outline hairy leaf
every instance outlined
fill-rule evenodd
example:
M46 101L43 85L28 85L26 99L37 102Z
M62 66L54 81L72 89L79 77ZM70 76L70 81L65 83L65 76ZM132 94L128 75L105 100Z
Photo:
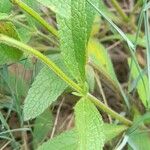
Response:
M25 100L24 109L24 119L27 120L34 118L39 115L55 101L62 93L66 88L67 86L65 82L61 79L52 71L47 67L44 67L39 73L36 78L31 87ZM58 66L65 70L65 67L60 59L56 59L55 61Z
M40 146L38 150L49 150L50 147L51 149L52 150L56 150L54 149L61 150L77 150L79 142L78 134L77 133L76 129L72 129L74 130L66 131L63 133L55 137L51 140L49 140L46 142L41 146ZM105 139L105 143L106 143L117 136L122 132L127 129L127 127L122 125L107 124L103 124L103 128L102 126L106 138Z
M69 130L71 131L67 131L53 138L53 139L46 142L37 149L40 150L50 150L48 149L53 150L77 150L77 143L76 132L75 134L74 130Z
M19 50L15 48L0 43L0 64L4 64L9 62L11 61L15 61L19 59L20 59L21 55L22 57L22 52ZM12 23L8 22L4 22L0 21L0 33L14 38L18 40L19 40L19 37L15 27Z
M49 0L51 1L45 0L37 0L46 6L50 7L50 8L56 12L59 30L60 42L62 53L62 55L69 70L73 77L79 82L84 82L85 78L85 67L87 54L86 49L87 43L90 35L93 22L93 21L95 17L95 12L88 3L84 0L80 1L81 0ZM97 5L98 5L98 0L91 0Z
M85 67L87 55L86 49L89 36L91 32L91 28L95 17L95 13L91 7L86 1L86 0L81 1L79 0L72 0L71 3L71 9L70 7L71 14L70 18L66 19L67 18L63 18L58 15L57 19L58 21L59 26L60 40L61 44L62 54L66 63L66 64L78 82L79 81L84 81L85 79Z
M87 99L83 98L76 104L75 109L75 116L76 126L77 136L79 141L77 142L79 143L78 148L80 150L102 150L104 145L105 137L103 126L103 122L100 114L92 102L91 102Z

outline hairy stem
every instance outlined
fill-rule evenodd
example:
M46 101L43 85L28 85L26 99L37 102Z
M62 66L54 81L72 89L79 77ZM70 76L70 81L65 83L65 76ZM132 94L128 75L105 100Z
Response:
M0 34L0 43L6 44L13 47L17 48L22 51L26 53L32 54L33 55L40 60L45 64L52 70L63 80L71 87L77 92L81 94L82 95L84 94L84 90L77 84L73 81L54 63L44 55L38 51L27 45L21 42L9 37L2 34ZM121 122L129 126L132 125L132 122L129 120L125 118L104 104L99 100L95 97L88 93L87 96L88 100L89 99L99 108L110 115L114 118L119 120Z
M101 110L105 112L114 118L118 120L128 126L131 126L133 124L132 121L131 121L120 115L116 112L112 110L112 109L108 107L95 97L92 95L88 93L88 96L87 96L89 100L90 100Z

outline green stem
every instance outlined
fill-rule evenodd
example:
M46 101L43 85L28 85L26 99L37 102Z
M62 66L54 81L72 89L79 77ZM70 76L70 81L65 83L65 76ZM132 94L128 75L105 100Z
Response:
M108 107L95 97L92 95L88 93L88 94L87 98L93 102L100 110L102 110L114 118L119 120L121 122L128 126L132 126L133 123L129 120L120 115L116 112L112 110L112 109Z
M128 17L122 9L118 3L117 0L111 0L111 1L113 5L116 9L120 15L123 19L124 21L128 22L129 18Z
M45 64L52 70L63 80L71 87L76 91L82 95L83 93L84 95L84 90L77 84L68 77L65 73L60 70L58 66L50 60L44 55L38 51L27 45L22 43L21 42L7 36L0 34L0 43L6 44L10 46L15 47L22 51L33 55L43 62ZM121 122L129 126L132 125L132 122L129 120L120 115L116 112L112 110L112 109L105 105L99 100L95 97L88 93L87 96L94 104L105 112L111 115L113 118L117 119Z
M34 55L35 57L39 59L44 63L52 70L62 79L69 85L77 91L77 92L82 93L83 93L83 91L76 83L69 79L70 78L66 76L66 74L61 71L57 66L56 64L51 61L44 55L40 52L31 47L16 40L12 38L10 38L4 35L0 34L0 43L4 43L10 46L15 47L24 52L27 53Z
M17 5L30 15L35 19L42 25L50 32L55 36L58 37L58 34L56 29L45 21L39 14L30 7L24 3L20 0L11 0L12 2L13 3Z

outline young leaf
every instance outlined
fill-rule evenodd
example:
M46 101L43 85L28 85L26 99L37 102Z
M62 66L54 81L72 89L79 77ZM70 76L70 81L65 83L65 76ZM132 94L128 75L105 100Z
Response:
M87 54L86 53L86 47L89 36L91 29L91 27L94 17L92 9L91 9L85 0L81 1L83 2L76 0L72 0L70 4L71 8L70 7L71 15L69 18L63 18L58 15L57 18L59 26L60 40L61 44L62 54L66 63L72 74L73 74L77 81L84 81L85 79L85 67Z
M66 88L67 87L66 83L62 80L52 71L47 67L44 67L39 73L36 78L31 87L25 100L24 109L24 120L28 120L36 117L42 113L47 108L61 95ZM65 70L65 67L60 59L58 59L54 61L59 67Z
M48 108L46 111L36 118L34 125L33 136L33 141L34 147L38 147L36 146L38 145L44 140L48 133L51 129L53 125L53 117L52 113Z
M19 60L22 55L22 52L19 50L15 48L13 48L4 44L0 44L0 64L4 64L10 62L10 61L14 61ZM4 22L0 21L0 33L7 35L16 39L19 40L19 37L15 27L12 23L8 22Z
M78 140L79 146L78 144L78 149L83 150L102 150L104 145L105 137L104 131L103 128L103 122L100 114L92 102L85 98L83 98L76 104L75 109L75 115L76 127L77 135L79 142Z
M71 131L67 131L53 138L53 139L46 142L37 149L39 150L77 150L77 145L78 141L77 143L76 132L75 134L74 130L69 130Z
M148 95L147 91L148 93L147 88L146 86L148 82L148 79L146 75L143 75L143 77L140 76L142 76L142 69L140 75L133 60L132 63L130 58L128 61L129 66L131 66L131 75L134 80L138 79L136 85L137 85L136 88L140 98L145 107L147 107L147 93ZM143 78L143 81L142 79Z
M84 0L80 1L81 0L61 0L63 1L53 0L50 1L46 0L37 0L40 2L45 5L49 7L56 12L57 16L58 25L59 29L60 43L63 57L68 68L73 77L79 82L84 82L85 78L85 73L86 55L87 57L86 48L87 44L91 31L92 24L95 17L95 12L88 3ZM91 0L97 5L98 5L98 0ZM63 14L66 13L66 15ZM64 12L62 13L59 12Z

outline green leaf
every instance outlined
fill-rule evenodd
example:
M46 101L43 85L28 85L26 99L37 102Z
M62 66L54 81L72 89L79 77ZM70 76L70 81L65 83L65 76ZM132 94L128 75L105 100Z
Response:
M28 120L36 117L42 113L47 108L52 104L52 102L56 101L59 96L63 93L67 86L65 82L61 79L52 71L47 67L44 67L39 73L36 78L31 87L25 100L24 109L24 120ZM56 58L54 61L59 67L65 70L65 67L60 59Z
M52 113L48 108L46 111L36 118L34 125L33 135L34 147L35 147L41 143L45 138L49 132L52 128L53 124L53 117Z
M134 80L138 79L136 84L136 88L140 98L145 107L147 107L147 97L148 91L147 87L148 79L146 75L144 74L142 74L142 69L139 75L138 69L137 69L135 64L133 60L132 62L131 59L128 59L128 63L131 68L130 67L131 71L131 75Z
M145 130L144 131L142 130L137 130L132 133L133 134L128 135L128 143L132 149L133 150L150 150L150 136L149 131Z
M114 70L113 65L111 61L111 58L110 58L106 48L100 43L99 43L97 39L92 38L89 40L88 47L88 53L90 61L95 65L96 65L96 67L100 68L100 69L103 73L105 76L106 77L107 77L114 82L120 91L121 94L124 100L128 107L129 107L129 103L128 99L119 83Z
M93 23L92 28L91 34L90 37L94 37L97 33L98 34L101 26L100 25L102 21L101 20L100 16L97 16L96 14L96 16Z
M105 123L103 126L103 130L105 135L105 137L108 137L105 139L105 143L111 140L120 134L127 129L127 126L122 125L108 124Z
M116 80L116 76L114 71L112 63L106 48L100 43L99 43L97 39L92 38L89 40L88 47L88 54L91 61L99 67L106 71L108 75L109 74L110 74L112 79L115 81Z
M39 2L49 8L57 14L58 14L63 17L65 18L69 17L70 14L69 14L67 10L70 10L68 9L70 6L66 4L69 4L69 0L61 0L61 2L58 0L36 0ZM101 1L97 1L98 2L97 5L99 2L99 7L104 13L105 11L105 14L114 20L118 20L118 18L110 11L109 10L105 4L104 4L103 0L99 0ZM61 5L64 3L66 3L65 5ZM96 1L95 2L93 0L94 4Z
M71 15L69 19L68 19L57 16L57 18L59 26L60 39L62 54L66 63L66 64L76 79L76 80L80 82L85 80L85 67L87 55L86 49L88 40L90 35L93 22L93 21L95 17L95 12L91 7L86 1L86 0L81 1L79 0L72 0L70 4L71 4L71 9L70 7Z
M148 112L144 114L141 116L137 116L139 117L135 118L134 123L132 126L132 127L129 128L128 133L129 134L130 134L143 125L143 124L150 123L150 112Z
M81 150L102 150L104 145L105 137L104 131L103 128L103 122L100 114L92 102L91 103L88 99L82 98L82 100L81 98L77 104L76 103L75 110L75 120L77 135L79 141L78 142L79 144L78 149Z
M13 48L9 46L2 44L0 44L0 64L4 64L7 63L11 61L16 61L20 59L22 55L22 52L19 50L15 48ZM18 40L19 40L19 37L15 27L12 23L8 22L4 22L0 21L0 33L1 33L14 38Z
M148 112L146 113L141 116L134 116L136 117L133 125L128 129L127 134L126 136L128 140L129 148L135 150L149 150L150 140L150 136L149 129L143 124L149 124L150 122L150 112Z
M86 49L87 43L90 35L93 22L93 21L95 17L95 12L91 7L86 1L87 0L60 0L62 1L56 0L50 0L52 1L44 0L37 0L40 2L46 6L47 6L56 12L57 16L57 20L59 29L60 42L62 53L62 55L65 61L65 63L73 77L79 82L82 83L85 81L85 67L87 54ZM94 3L98 5L98 0L92 0Z
M79 144L79 140L77 132L74 128L73 130L67 131L66 131L63 133L55 137L51 140L49 140L46 142L41 146L40 146L38 150L49 150L50 147L51 149L52 150L77 150L78 144ZM102 126L105 136L106 137L108 138L105 139L105 143L109 141L120 134L122 132L127 129L127 127L122 125L107 124L103 124L103 128Z
M0 0L0 12L5 13L9 13L10 12L12 8L12 4L11 4L10 0Z
M77 143L76 132L75 134L74 130L69 130L71 131L67 131L53 138L53 139L46 142L37 149L39 150L77 150L77 145L78 141Z

